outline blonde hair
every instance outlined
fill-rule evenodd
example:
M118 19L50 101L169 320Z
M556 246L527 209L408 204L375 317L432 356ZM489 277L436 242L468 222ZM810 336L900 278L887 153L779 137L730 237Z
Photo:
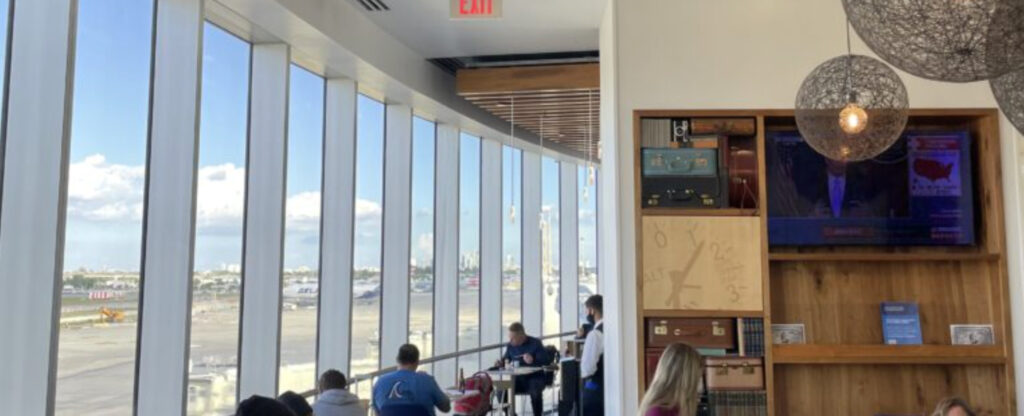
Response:
M700 355L696 350L688 345L680 343L676 343L668 346L660 358L657 368L650 386L647 390L640 407L640 415L644 414L653 407L660 407L670 409L678 409L678 415L692 415L696 413L699 398L698 389L702 374L702 363Z
M975 412L970 407L966 401L957 397L949 397L939 402L932 416L946 416L948 412L957 407L960 407L967 416L976 416Z

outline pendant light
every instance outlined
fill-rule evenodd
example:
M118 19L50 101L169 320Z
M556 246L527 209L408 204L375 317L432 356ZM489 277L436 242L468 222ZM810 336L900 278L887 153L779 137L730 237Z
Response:
M588 138L588 150L587 155L588 159L587 166L587 188L594 186L596 179L596 170L592 162L592 133L593 122L592 91L588 91L588 132L587 130Z
M805 141L817 152L832 160L848 162L870 159L888 149L901 135L908 119L908 98L906 90L898 75L884 63L870 57L851 54L850 27L848 22L846 30L847 40L847 54L830 59L813 70L803 82L796 97L795 112L797 126Z
M1024 0L842 0L848 19L867 46L886 62L913 75L928 79L951 82L967 82L990 79L1024 67Z
M510 224L515 224L516 220L515 187L515 157L516 153L515 128L515 111L514 96L511 96L510 109L511 118L510 119L511 153L510 180L509 186L510 192L510 201L509 220Z
M1000 108L1009 120L1018 130L1022 134L1024 134L1024 69L1018 71L1012 72L990 81L990 85Z
M545 114L541 112L540 121L540 130L539 139L540 149L541 173L541 177L543 177L543 169L544 147L544 124ZM543 233L544 225L543 212L542 211L538 218L538 227ZM542 187L542 193L543 191L543 185Z

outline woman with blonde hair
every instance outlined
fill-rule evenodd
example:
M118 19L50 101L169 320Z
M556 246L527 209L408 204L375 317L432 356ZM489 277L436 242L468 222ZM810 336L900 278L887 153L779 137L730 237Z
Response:
M700 354L693 348L688 345L680 343L675 343L666 348L660 359L652 381L642 401L639 414L646 416L691 416L696 414L699 398L699 387L702 375L702 362Z
M932 416L975 416L975 412L970 407L966 401L960 398L954 397L950 397L939 402Z

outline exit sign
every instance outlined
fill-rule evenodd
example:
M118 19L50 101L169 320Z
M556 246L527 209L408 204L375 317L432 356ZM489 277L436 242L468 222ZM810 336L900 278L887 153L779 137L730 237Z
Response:
M451 0L451 19L476 19L499 18L502 16L502 0Z

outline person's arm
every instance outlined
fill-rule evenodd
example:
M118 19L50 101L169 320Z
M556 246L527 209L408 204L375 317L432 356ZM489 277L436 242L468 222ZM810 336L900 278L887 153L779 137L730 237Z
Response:
M593 330L588 335L585 342L580 365L582 378L587 378L593 375L597 372L597 364L603 351L603 338L600 331Z
M434 378L432 377L430 378L434 391L434 400L436 408L439 410L446 413L451 411L451 403L450 399L441 389Z

